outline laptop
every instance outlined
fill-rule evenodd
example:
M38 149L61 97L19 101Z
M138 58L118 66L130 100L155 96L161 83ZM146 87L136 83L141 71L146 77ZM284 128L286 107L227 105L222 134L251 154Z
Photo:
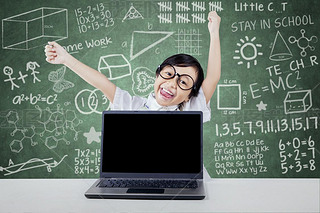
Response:
M104 111L102 120L100 177L85 193L86 198L153 199L205 199L205 194L203 176L203 124L202 112L198 111L185 111L187 112L173 111Z

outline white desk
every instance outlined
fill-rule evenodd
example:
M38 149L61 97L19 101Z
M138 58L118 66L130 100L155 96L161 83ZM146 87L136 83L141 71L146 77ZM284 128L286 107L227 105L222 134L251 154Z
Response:
M13 180L9 179L2 179L0 182L0 212L19 212L23 213L30 212L51 212L60 213L64 212L73 213L84 212L88 213L103 212L119 212L123 213L136 212L180 212L277 212L320 212L319 199L320 183L320 179L216 179L208 180L206 184L206 189L207 195L206 199L198 201L166 200L104 200L88 199L84 196L84 192L92 185L95 180L91 179L18 179Z

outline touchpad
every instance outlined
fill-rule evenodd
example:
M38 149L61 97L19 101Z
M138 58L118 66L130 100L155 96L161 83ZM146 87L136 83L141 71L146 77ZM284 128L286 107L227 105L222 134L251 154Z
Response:
M144 189L130 188L127 191L127 193L144 193L149 194L147 193L154 194L162 194L164 193L164 189L147 189L149 188Z

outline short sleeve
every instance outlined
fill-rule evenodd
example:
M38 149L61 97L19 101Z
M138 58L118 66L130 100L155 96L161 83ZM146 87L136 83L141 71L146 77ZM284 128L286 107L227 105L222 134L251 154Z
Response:
M184 111L202 111L203 113L203 123L210 121L211 117L211 115L210 100L207 105L206 100L206 99L202 89L201 87L200 89L197 97L193 97L187 102L183 108Z
M116 89L114 98L113 102L110 107L112 111L113 110L136 110L142 108L144 104L146 101L146 99L138 96L133 96L129 94L130 93L117 87Z

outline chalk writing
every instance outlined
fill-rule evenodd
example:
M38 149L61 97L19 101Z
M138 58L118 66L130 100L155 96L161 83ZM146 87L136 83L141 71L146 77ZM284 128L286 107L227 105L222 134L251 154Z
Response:
M108 28L114 26L115 22L110 11L111 10L106 9L103 3L99 3L94 5L89 5L83 8L81 7L74 10L74 14L75 14L78 26L78 29L80 33L86 33L90 31L96 31L100 29L103 29Z
M100 168L100 149L91 150L89 149L75 149L76 156L74 159L74 172L76 175L95 174L99 174Z
M280 161L282 173L284 175L292 172L297 173L303 172L305 170L315 171L317 167L316 159L316 155L315 142L311 136L307 138L301 139L297 137L287 140L279 139L279 151L281 161Z

